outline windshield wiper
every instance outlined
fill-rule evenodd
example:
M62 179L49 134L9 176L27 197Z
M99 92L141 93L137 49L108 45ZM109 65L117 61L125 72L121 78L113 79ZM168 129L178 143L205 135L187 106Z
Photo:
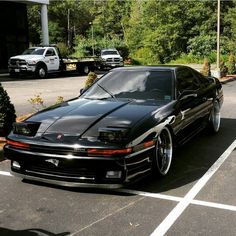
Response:
M98 88L99 87L113 98L116 99L116 97L109 91L103 87L98 83L97 84Z

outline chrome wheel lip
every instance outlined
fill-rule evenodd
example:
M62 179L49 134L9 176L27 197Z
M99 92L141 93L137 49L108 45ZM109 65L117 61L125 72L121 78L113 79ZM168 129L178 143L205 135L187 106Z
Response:
M213 128L215 132L219 132L218 131L220 127L220 121L221 117L220 112L220 107L218 102L216 100L214 103L213 109L211 115L211 120Z
M90 67L86 66L84 68L84 73L87 74L89 73L89 68Z
M39 74L40 78L44 78L46 74L46 72L44 68L40 68L39 70Z
M156 149L156 160L158 171L159 171L161 175L166 175L168 172L170 168L172 160L173 150L173 144L171 134L168 128L166 127L164 127L160 134L158 138ZM161 135L164 135L163 140L161 140Z

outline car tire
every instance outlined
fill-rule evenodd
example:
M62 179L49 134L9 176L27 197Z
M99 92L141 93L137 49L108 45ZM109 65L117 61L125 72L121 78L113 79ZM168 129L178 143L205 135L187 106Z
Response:
M39 65L36 69L35 74L37 78L43 78L41 79L46 78L47 74L47 69L45 65Z
M155 148L154 158L153 163L153 174L159 176L164 176L168 174L171 165L173 154L173 144L172 135L168 127L164 127L160 133L158 137L157 142Z
M17 73L13 71L9 72L10 79L11 78L15 78L19 77L19 73Z
M220 127L220 121L221 117L220 112L220 105L218 101L216 99L213 104L213 106L212 110L210 114L209 121L209 126L210 130L214 133L217 133L219 131Z
M101 65L99 65L98 68L98 70L102 71L103 69L104 71L104 67Z
M87 74L85 75L89 74L90 70L89 66L84 66L83 70L84 74Z

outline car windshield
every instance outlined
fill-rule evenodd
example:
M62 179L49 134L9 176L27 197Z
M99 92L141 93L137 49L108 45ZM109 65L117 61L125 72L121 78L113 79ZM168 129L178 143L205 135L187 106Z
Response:
M157 71L155 70L151 71L123 70L116 70L110 72L104 76L99 80L85 92L80 96L88 99L103 99L112 98L119 99L152 100L173 100L173 83L172 74L170 70L161 70Z
M46 49L38 48L30 48L26 50L23 52L23 55L43 55L45 50Z
M118 55L118 52L113 50L109 50L108 51L104 51L103 50L102 55Z

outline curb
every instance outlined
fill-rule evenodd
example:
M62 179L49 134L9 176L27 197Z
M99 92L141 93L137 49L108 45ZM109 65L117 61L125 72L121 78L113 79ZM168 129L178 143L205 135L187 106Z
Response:
M2 73L1 72L0 77L4 77L9 76L9 73Z
M224 80L225 79L223 79L219 81L223 84L227 84L229 82L235 81L236 79L236 77L230 77L228 78Z
M3 149L4 148L0 147L0 162L4 161L5 159L3 155Z
M3 147L5 143L6 139L4 137L0 137L0 162L5 160L3 154Z

